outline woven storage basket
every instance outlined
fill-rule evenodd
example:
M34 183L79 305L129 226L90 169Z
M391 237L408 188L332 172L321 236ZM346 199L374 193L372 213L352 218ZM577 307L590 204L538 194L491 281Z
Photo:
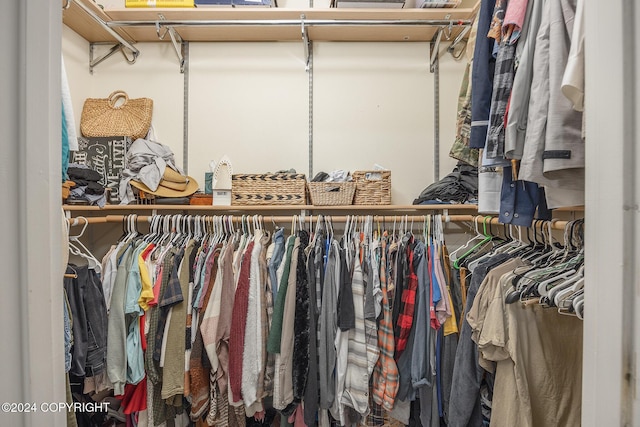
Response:
M386 171L353 171L352 176L356 184L356 188L354 202L355 205L387 205L391 204L391 171Z
M151 124L153 105L153 101L148 98L129 99L128 95L123 91L114 91L106 99L92 98L86 99L82 109L80 129L84 137L90 137L130 136L133 140L145 137L149 131ZM119 99L123 99L123 103L118 105Z
M355 193L356 186L355 182L309 182L309 192L312 205L322 206L352 205Z
M291 174L281 173L279 174L234 174L232 177L232 205L306 205L306 178L304 174Z

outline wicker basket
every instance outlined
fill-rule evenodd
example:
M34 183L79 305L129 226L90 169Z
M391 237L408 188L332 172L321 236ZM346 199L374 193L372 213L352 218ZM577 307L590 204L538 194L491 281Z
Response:
M351 205L353 202L356 186L355 182L309 182L309 191L311 202L311 204L318 206L326 206Z
M386 171L354 171L352 174L353 178L356 183L356 189L354 201L354 205L387 205L391 204L391 171Z
M232 177L232 205L306 205L306 178L304 174L291 174L281 173L279 174L234 174Z

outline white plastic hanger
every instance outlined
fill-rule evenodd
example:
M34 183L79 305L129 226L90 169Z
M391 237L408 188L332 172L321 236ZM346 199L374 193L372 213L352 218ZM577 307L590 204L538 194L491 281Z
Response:
M479 231L479 226L478 221L474 217L474 226L476 235L474 236L463 245L451 252L449 255L451 261L454 262L458 259L457 255L461 250L463 254L478 241L482 241L487 237Z
M84 217L77 217L73 219L73 225L67 219L68 227L78 224L78 219L82 219L84 223L83 227L78 235L69 235L69 252L86 260L90 269L94 269L99 274L101 273L102 269L101 263L79 239L84 233L88 224L88 220Z

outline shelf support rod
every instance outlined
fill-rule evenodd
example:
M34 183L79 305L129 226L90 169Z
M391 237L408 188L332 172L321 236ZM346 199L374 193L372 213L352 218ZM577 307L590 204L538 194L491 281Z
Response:
M131 43L123 38L120 34L110 27L107 23L84 4L74 0L68 0L68 4L74 3L80 7L88 15L113 37L119 42L116 47L120 48L128 63L133 64L136 60L140 52L139 50L134 47ZM113 52L111 52L97 60L94 64L90 64L91 73L93 67L105 59L113 54ZM131 52L132 57L130 59L124 51L125 48ZM115 49L111 49L115 52Z
M305 57L305 70L309 72L310 66L310 41L308 36L307 27L305 24L305 15L301 13L301 32Z

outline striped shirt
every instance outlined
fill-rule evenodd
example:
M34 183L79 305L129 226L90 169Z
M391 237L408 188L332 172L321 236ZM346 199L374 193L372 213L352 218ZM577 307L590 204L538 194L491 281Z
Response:
M359 257L355 256L353 259L353 269L352 282L353 300L355 319L355 328L348 330L348 352L344 390L342 397L341 403L354 409L364 417L369 413L368 398L369 380L367 347L365 330L364 309L364 292L365 290L362 270ZM356 246L356 253L359 251Z

